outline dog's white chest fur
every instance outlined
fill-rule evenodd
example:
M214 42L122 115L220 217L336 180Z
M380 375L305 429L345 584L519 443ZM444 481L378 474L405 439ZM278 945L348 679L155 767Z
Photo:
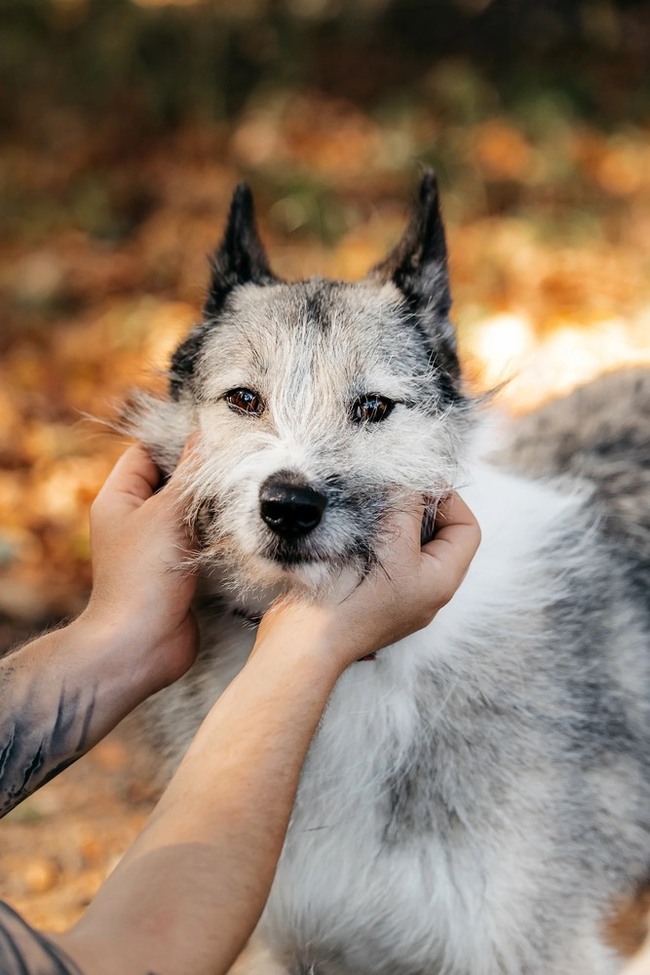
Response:
M321 958L354 973L498 972L495 943L509 972L526 960L527 947L520 934L529 927L528 885L537 883L545 849L543 821L554 800L547 768L523 767L516 742L485 739L482 714L488 706L498 715L505 696L513 709L561 708L561 702L548 695L542 705L537 698L548 690L538 678L531 683L526 653L538 653L530 621L555 595L562 582L545 571L539 553L560 544L567 516L574 515L580 500L480 466L465 493L482 523L483 544L459 592L428 628L379 653L376 660L356 663L339 679L309 754L287 840L261 930L281 956L298 959L305 971ZM215 644L207 649L198 683L204 711L247 659L253 634L230 619L211 623ZM180 707L172 716L177 740L190 738L198 720L194 680L190 716L180 682L171 693ZM531 739L526 748L543 762L545 743ZM533 817L538 848L527 850ZM508 804L507 818L497 815L500 794ZM589 972L611 972L608 962ZM505 768L489 770L488 762L501 762ZM182 735L178 726L191 721Z

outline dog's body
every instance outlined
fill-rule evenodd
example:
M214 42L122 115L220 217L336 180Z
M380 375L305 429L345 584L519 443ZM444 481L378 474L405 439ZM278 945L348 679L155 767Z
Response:
M350 285L317 280L288 285L273 278L254 230L248 193L236 194L224 243L217 254L206 317L174 356L169 400L140 399L133 427L167 470L174 468L185 436L199 428L202 439L189 488L206 570L197 607L202 630L202 654L189 675L154 699L149 720L177 761L209 707L244 663L255 636L251 622L279 592L294 586L313 593L337 580L373 570L384 518L414 489L434 499L460 484L483 529L482 546L459 592L427 629L349 668L337 684L307 760L287 840L260 932L291 975L610 975L621 970L621 918L650 876L650 543L647 435L644 456L622 457L583 443L585 473L601 486L580 482L560 451L535 445L539 431L553 427L554 416L520 435L518 456L526 455L564 481L534 481L482 459L486 440L460 382L449 304L444 240L435 184L428 175L404 240L364 284ZM636 505L618 505L608 475L614 468L636 484ZM630 378L638 402L649 409L650 382L642 376ZM601 430L590 402L591 425Z

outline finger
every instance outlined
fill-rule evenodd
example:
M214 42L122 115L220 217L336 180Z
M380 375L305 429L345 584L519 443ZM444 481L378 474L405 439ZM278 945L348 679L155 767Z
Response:
M193 529L185 521L185 514L192 501L193 474L197 472L201 459L197 448L200 438L199 432L194 432L188 438L182 451L178 464L166 483L148 503L149 510L169 525L174 525L176 530L183 539L183 543L188 550L198 548L198 540Z
M457 494L453 493L441 502L436 518L437 530L433 540L422 547L422 554L433 561L428 563L430 568L434 568L439 578L444 579L449 595L453 594L462 581L480 544L481 532L476 518L470 508Z
M187 439L180 457L179 466L186 462L195 449L200 438L199 431L194 431Z
M191 488L194 481L193 475L197 473L200 462L200 458L197 448L200 437L197 431L190 435L185 443L178 462L163 488L157 492L155 501L162 505L171 503L182 510L186 507L190 500Z
M144 447L140 445L134 445L127 450L118 461L97 496L95 506L115 508L120 507L129 510L140 506L152 496L161 479L161 472Z
M199 432L194 432L188 437L183 448L176 466L169 478L163 489L159 494L174 488L174 485L182 484L184 489L187 485L184 483L196 468L200 460L197 449L200 438Z

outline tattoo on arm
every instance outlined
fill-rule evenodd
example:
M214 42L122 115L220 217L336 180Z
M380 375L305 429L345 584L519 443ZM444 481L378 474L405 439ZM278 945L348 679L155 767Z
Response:
M65 685L58 689L58 703L55 688L50 689L53 704L48 713L47 700L48 692L37 693L29 681L26 687L19 686L22 682L12 680L13 668L5 663L0 691L5 690L8 702L0 706L4 714L0 714L0 817L84 754L88 746L88 733L96 702L96 690L90 687L67 693Z
M39 933L26 924L8 905L0 902L0 972L4 975L83 975L80 969L55 946Z

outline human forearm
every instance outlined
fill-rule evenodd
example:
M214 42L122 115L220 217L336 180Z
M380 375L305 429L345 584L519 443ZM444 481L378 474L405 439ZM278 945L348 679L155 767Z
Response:
M306 753L340 669L326 647L297 634L290 638L276 632L265 640L207 718L144 832L106 883L78 926L61 943L89 975L101 975L116 970L116 940L123 946L118 969L128 975L150 971L166 975L225 972L243 946L265 904L282 844ZM101 958L110 958L103 969Z
M45 635L0 659L0 816L4 814L91 748L149 693L146 674L129 665L132 658L127 636L121 637L119 630L88 623L83 616L73 623Z

